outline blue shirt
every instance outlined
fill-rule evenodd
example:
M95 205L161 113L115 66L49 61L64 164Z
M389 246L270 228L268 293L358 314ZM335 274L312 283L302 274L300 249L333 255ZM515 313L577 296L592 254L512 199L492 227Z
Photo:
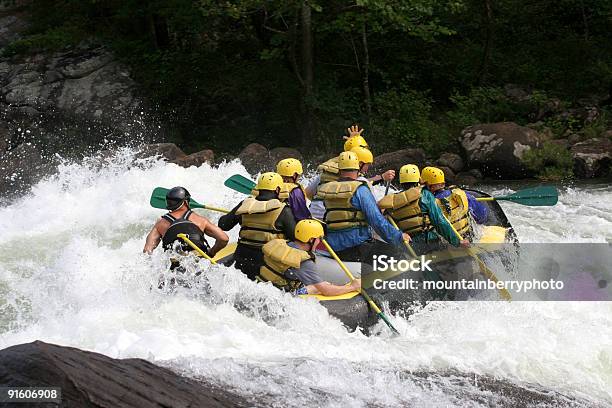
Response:
M468 200L468 207L471 215L478 224L483 224L487 221L488 217L488 207L484 203L477 201L475 197L466 191L466 195ZM446 198L451 195L451 191L447 189L442 189L444 190L439 190L434 194L436 198Z
M379 209L372 193L366 184L358 187L351 199L351 205L363 213L367 222L370 227L365 226L336 231L329 231L326 238L330 246L336 251L341 251L353 247L358 246L372 238L371 227L387 242L392 244L401 245L403 241L402 233L387 221Z

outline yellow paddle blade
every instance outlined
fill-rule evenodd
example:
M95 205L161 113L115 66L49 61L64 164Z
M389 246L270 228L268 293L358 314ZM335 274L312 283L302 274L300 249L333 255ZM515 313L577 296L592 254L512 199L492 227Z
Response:
M300 298L305 298L303 299L311 298L315 298L320 301L346 300L351 299L360 294L360 292L354 291L353 292L349 292L341 295L331 296L319 295L311 294L299 295Z
M234 253L236 249L237 245L237 243L229 243L226 247L222 248L213 258L214 261L217 262L221 259L226 257Z

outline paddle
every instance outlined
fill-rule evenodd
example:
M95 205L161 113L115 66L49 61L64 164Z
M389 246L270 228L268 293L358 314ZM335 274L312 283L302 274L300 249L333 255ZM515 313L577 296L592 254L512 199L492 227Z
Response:
M466 249L469 255L473 257L477 262L479 266L480 271L489 279L497 284L498 283L498 279L493 271L474 253L472 249L468 247ZM507 289L503 288L498 288L502 297L506 300L511 300L511 295ZM442 214L451 227L456 236L461 240L463 239L459 233L444 214Z
M150 205L155 208L166 209L166 194L170 190L162 187L156 187L153 191L150 200ZM219 208L213 207L198 203L194 199L190 199L189 204L191 208L200 208L218 212L229 213L230 211L226 209Z
M403 240L404 244L406 247L408 251L413 258L417 258L417 254L416 253L410 244L407 240ZM390 223L398 230L400 229L390 215L387 218Z
M188 238L186 234L180 233L176 236L181 239L196 251L198 254L207 259L213 264L217 264L217 262L213 259L194 243Z
M391 180L389 180L386 182L386 186L384 195L387 196L390 188L391 182Z
M250 195L252 190L256 187L256 183L249 179L239 174L235 174L227 179L224 183L225 186L244 194Z
M558 201L558 193L556 187L552 186L541 186L522 190L506 196L494 197L481 197L475 199L478 201L509 201L528 206L554 206Z
M360 292L370 306L377 314L387 325L394 333L399 335L399 333L389 320L388 318L369 296L366 291L360 288ZM352 282L355 278L346 266L340 259L325 239L321 239L321 241L324 245L328 251L336 261Z

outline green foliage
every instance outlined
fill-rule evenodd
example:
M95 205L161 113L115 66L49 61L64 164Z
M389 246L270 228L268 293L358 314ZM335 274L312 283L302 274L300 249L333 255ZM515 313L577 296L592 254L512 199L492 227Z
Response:
M607 90L612 83L612 33L609 29L612 2L597 0L551 2L547 0L502 0L494 2L490 20L481 0L315 0L306 2L291 0L61 0L31 0L31 26L25 37L5 47L4 54L12 56L45 50L59 50L91 38L110 47L131 67L134 77L168 123L170 138L189 151L208 146L222 152L235 152L253 140L273 147L290 144L319 153L338 150L342 130L355 121L367 128L367 136L377 153L404 147L422 147L432 154L454 148L460 128L480 122L514 121L520 124L540 122L560 138L569 130L590 137L600 134L611 125L607 117L585 125L579 117L563 115L551 108L553 100L561 102L561 110L569 107L567 101ZM314 58L312 89L305 90L302 7L305 3L311 9ZM525 97L509 96L505 86L514 83L529 91ZM306 122L310 123L309 135L301 134Z
M426 94L406 88L402 88L398 90L394 89L378 94L374 100L375 111L372 120L370 133L373 137L373 145L380 151L387 151L395 149L419 147L424 149L431 154L436 154L447 149L451 145L452 135L451 131L446 127L433 121L431 110L432 101Z
M543 180L557 181L567 179L573 177L573 159L571 153L564 147L549 141L544 143L542 147L538 149L530 149L523 155L522 160L526 167L535 173L537 177Z
M610 112L603 110L597 118L593 121L588 123L581 129L580 133L584 139L598 138L602 137L605 132L611 127L612 121Z
M77 44L84 38L84 34L76 27L67 25L49 29L44 32L27 36L11 43L2 50L2 55L6 57L10 57L21 54L26 54L34 52L48 50L53 51Z

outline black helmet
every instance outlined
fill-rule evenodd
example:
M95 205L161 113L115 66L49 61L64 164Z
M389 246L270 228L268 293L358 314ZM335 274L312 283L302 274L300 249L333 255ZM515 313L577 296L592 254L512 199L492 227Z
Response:
M189 192L183 187L175 187L170 189L166 195L166 208L171 211L178 209L182 204L185 200L188 203L191 197Z

